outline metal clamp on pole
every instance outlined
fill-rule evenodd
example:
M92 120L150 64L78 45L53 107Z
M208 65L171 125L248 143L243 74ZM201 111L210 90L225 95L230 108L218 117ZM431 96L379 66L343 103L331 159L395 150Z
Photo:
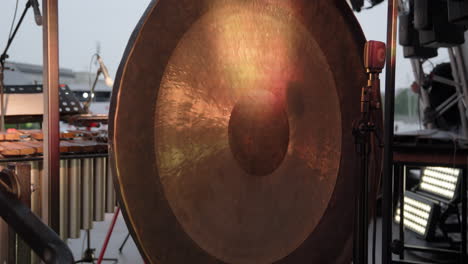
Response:
M356 206L357 210L357 214L355 236L355 259L354 263L360 264L367 263L368 255L368 234L369 212L368 208L369 192L369 158L371 143L371 134L377 137L379 143L381 140L376 132L376 127L373 118L373 111L380 109L379 97L380 83L379 76L385 64L386 53L386 48L384 42L372 41L366 42L364 53L364 63L368 77L367 85L362 88L361 99L361 116L359 120L353 124L353 133L356 143L356 150L360 158L360 168L359 189Z
M18 199L18 194L12 190L16 190L15 183L12 179L16 178L11 176L12 171L6 169L0 172L0 180L2 183L0 186L0 215L6 222L31 248L45 263L61 264L74 263L73 255L68 247L59 237L55 232L46 225L25 205Z

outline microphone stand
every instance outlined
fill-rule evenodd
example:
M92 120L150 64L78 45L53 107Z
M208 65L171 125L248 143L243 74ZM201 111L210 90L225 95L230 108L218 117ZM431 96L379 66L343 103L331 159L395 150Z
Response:
M5 131L5 109L6 111L4 104L4 78L5 62L8 57L9 57L7 53L13 41L13 40L17 33L22 23L27 12L31 6L32 6L31 1L27 1L25 8L12 34L9 38L7 42L7 44L3 52L0 56L0 131L3 132Z
M88 99L84 104L85 111L88 112L92 101L94 96L94 91L98 81L100 75L103 74L105 79L106 85L112 88L113 82L110 84L109 85L108 78L110 78L106 67L102 61L102 60L99 54L96 54L97 61L99 62L100 67L98 68L94 82L90 90L90 95Z
M101 68L102 67L99 67L96 73L96 76L92 86L90 90L90 93L87 101L83 104L85 112L88 113L89 111L89 109L93 99L95 88L99 79L99 77L102 73L103 72Z
M361 114L360 119L354 122L353 127L353 135L355 139L356 151L359 156L360 162L359 166L360 170L358 182L358 195L356 203L357 213L354 240L355 244L354 255L354 264L361 264L368 263L368 238L369 216L368 208L369 204L369 157L371 150L371 135L373 134L379 143L381 141L376 129L376 125L373 120L374 112L381 108L378 97L380 88L379 74L382 72L383 64L379 51L384 51L385 46L379 46L377 42L373 41L369 41L366 45L365 56L366 73L368 77L367 85L362 87L361 96ZM385 61L385 56L382 60Z

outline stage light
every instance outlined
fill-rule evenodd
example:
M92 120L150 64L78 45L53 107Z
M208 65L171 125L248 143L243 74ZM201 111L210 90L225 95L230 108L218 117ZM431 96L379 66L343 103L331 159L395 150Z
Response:
M420 236L424 238L432 236L434 229L434 219L438 212L438 205L432 201L421 196L415 193L407 191L405 195L404 200L404 226L408 229L414 232ZM400 206L398 206L396 210L394 219L396 223L400 223L401 213Z
M422 171L422 175L418 190L424 192L440 197L444 200L449 202L455 199L455 196L460 176L461 170L456 168L436 167L425 167Z

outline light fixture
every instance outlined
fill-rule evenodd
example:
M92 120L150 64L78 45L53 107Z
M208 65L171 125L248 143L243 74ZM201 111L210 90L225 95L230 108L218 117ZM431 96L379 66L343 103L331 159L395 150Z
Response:
M410 191L406 191L404 199L404 226L408 229L414 232L418 235L424 238L430 237L434 234L436 220L435 222L434 220L439 211L439 205L430 200ZM399 204L396 210L394 219L396 223L400 223L401 215L401 210Z
M434 195L446 202L450 202L457 198L456 193L461 172L461 169L456 168L438 167L425 167L422 171L422 176L418 187L418 191L424 192L429 194Z

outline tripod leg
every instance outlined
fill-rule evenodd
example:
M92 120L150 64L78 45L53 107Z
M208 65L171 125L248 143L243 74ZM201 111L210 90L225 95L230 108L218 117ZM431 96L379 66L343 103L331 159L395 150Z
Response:
M125 245L130 236L130 233L128 233L126 237L122 243L119 249L120 254L121 253L123 249L123 248Z

